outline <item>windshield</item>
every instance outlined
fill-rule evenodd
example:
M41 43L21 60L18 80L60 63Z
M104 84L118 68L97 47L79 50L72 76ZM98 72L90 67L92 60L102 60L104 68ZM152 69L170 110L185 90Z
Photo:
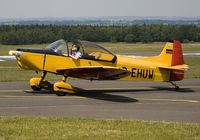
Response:
M57 41L56 41L52 43L45 48L46 49L55 50L53 51L60 55L63 55L68 56L68 48L66 42L62 39Z
M116 57L113 53L101 46L91 42L85 41L79 41L80 46L82 47L82 51L83 53L82 58L89 59L99 60L113 62L115 61Z

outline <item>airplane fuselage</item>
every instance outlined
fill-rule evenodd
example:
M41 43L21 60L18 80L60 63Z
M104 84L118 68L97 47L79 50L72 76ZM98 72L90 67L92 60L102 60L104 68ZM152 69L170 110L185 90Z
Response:
M42 71L42 74L40 78L36 77L30 79L30 85L33 90L40 90L41 88L52 89L52 84L45 80L44 79L47 73L51 73L60 75L64 75L62 81L54 83L53 86L53 90L57 92L63 92L74 93L78 90L66 82L67 77L73 77L80 78L88 80L118 80L141 81L161 81L168 82L172 83L176 89L180 88L172 81L181 81L184 77L184 70L189 68L185 63L183 57L182 50L180 42L176 41L172 42L167 42L165 46L160 55L148 57L138 58L119 55L114 54L108 50L94 43L86 41L79 41L75 44L82 49L78 50L81 54L81 58L77 59L77 60L69 55L75 52L71 49L71 53L68 47L64 40L59 40L54 42L48 46L44 49L24 49L26 48L17 49L17 51L10 51L9 54L16 56L18 61L19 66L23 69L38 71Z
M94 60L83 59L81 58L77 60L75 60L68 56L60 56L56 55L39 53L27 52L23 52L21 56L19 57L18 58L18 63L21 68L24 69L32 70L37 71L44 71L52 73L57 74L56 70L59 69L63 69L76 67L91 66L108 66L122 68L122 69L130 71L130 75L124 78L120 79L121 80L145 81L169 81L170 74L170 70L164 70L160 69L157 67L158 63L153 63L149 61L144 60L144 58L136 58L125 56L117 55L117 59L114 63Z

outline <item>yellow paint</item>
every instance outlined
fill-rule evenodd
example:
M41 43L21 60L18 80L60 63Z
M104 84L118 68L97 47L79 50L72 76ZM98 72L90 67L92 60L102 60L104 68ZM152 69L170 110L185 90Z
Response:
M30 81L30 86L38 86L38 84L41 80L41 78L31 78Z
M44 70L49 72L56 73L57 68L58 69L64 69L77 67L90 66L109 66L121 68L126 67L132 74L132 69L134 68L133 72L135 72L135 74L121 79L119 80L123 80L144 81L169 81L169 79L170 71L168 70L159 69L158 66L169 66L171 62L172 56L172 54L167 54L165 53L166 49L172 49L173 45L169 45L169 43L167 43L164 49L160 55L158 56L149 57L143 58L135 58L124 56L117 55L117 59L115 63L100 61L81 59L75 60L70 57L65 57L53 55L46 55L46 59L45 66ZM95 57L107 57L111 57L102 53L101 53L101 56L96 56L100 54L94 52ZM153 72L153 77L149 79L149 70L151 74L152 70ZM144 74L137 75L138 71L142 72ZM146 78L142 78L146 76L147 75L145 74L148 73Z
M33 53L23 52L21 56L19 57L18 58L18 65L23 69L34 70L38 71L42 71L43 69L44 58L44 54L37 53Z
M54 91L57 92L63 92L72 93L76 93L77 92L76 88L73 87L69 84L62 81L60 82L56 82L54 85Z

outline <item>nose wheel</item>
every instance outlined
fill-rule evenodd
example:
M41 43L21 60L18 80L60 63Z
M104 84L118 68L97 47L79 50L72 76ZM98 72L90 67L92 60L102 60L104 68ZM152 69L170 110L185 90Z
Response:
M46 80L44 80L45 76L46 76L47 72L43 72L40 78L39 77L31 78L30 80L30 84L31 88L35 91L40 91L42 88L47 89L52 89L52 84Z
M56 94L58 96L65 96L67 92L68 93L76 93L77 91L77 89L71 85L67 83L66 82L67 77L65 76L64 75L62 81L54 83L53 85L49 82L46 80L44 80L45 76L46 76L47 72L43 72L40 78L38 77L37 77L30 79L30 84L31 88L35 91L40 91L42 88L47 89L53 90Z

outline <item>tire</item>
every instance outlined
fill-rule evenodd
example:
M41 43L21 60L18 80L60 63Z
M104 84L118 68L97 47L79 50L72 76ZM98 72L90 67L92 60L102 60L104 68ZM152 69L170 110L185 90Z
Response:
M36 86L32 86L30 87L34 90L32 91L40 91L41 89L41 87Z
M179 90L179 86L176 86L175 89L177 92Z
M56 95L59 96L66 96L66 93L62 92L58 92L57 90Z

